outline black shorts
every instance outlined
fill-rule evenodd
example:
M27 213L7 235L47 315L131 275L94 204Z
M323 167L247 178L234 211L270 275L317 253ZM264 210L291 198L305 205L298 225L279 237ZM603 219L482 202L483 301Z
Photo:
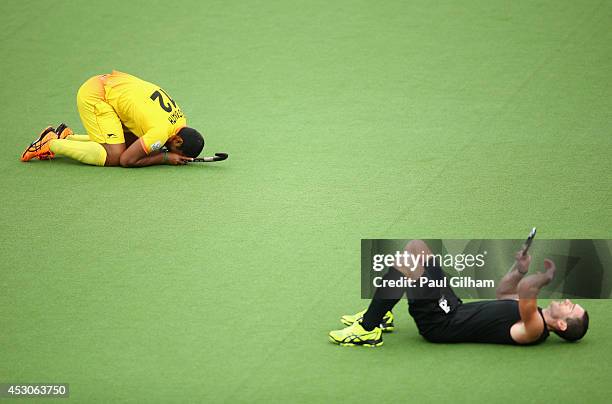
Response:
M430 340L436 339L442 334L448 326L448 322L458 308L462 305L462 301L458 298L450 286L417 286L407 288L407 293L409 305L409 313L414 319L421 335ZM423 276L430 280L441 281L446 278L442 270L439 266L427 265L425 269Z

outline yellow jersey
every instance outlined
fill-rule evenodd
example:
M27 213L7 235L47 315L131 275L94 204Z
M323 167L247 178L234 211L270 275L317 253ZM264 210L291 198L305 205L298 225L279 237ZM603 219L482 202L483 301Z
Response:
M156 151L162 148L168 139L175 134L182 128L186 126L186 118L175 100L161 88L153 83L147 82L129 74L113 70L112 74L104 75L103 78L106 102L112 106L124 126L137 136L146 154Z

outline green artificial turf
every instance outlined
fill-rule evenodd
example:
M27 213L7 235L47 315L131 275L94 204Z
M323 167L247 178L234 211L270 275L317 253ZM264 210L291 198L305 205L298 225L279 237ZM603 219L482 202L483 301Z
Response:
M380 349L339 348L327 342L327 331L340 327L339 316L362 309L368 303L359 299L360 238L522 238L534 224L541 238L612 238L611 178L612 42L612 3L603 1L541 1L537 2L199 1L163 2L109 0L105 2L47 1L1 2L0 9L2 60L2 120L0 234L0 382L70 382L72 400L79 402L375 402L382 401L607 402L612 391L610 300L583 302L592 315L589 336L577 345L562 344L553 335L547 344L529 348L477 345L431 345L420 339L403 303L398 310L398 329ZM85 79L116 68L165 87L181 105L191 125L205 133L207 154L225 150L231 158L220 164L134 169L89 167L61 158L48 162L19 163L19 154L44 126L64 121L82 133L75 103L76 90Z

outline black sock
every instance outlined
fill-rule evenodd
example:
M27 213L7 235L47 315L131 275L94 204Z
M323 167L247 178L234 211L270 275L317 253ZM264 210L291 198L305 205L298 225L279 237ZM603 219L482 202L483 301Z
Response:
M400 301L406 288L393 287L395 288L386 287L388 288L377 288L373 298L363 318L361 325L365 330L370 331L379 326L382 321L384 316L387 312L392 310L395 305ZM383 278L383 280L399 280L404 276L393 267L390 267L387 273Z

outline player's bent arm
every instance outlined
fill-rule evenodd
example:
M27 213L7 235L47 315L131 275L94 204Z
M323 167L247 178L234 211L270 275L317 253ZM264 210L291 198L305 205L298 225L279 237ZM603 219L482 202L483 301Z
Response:
M180 165L185 164L193 159L175 153L165 152L156 152L149 155L146 154L139 140L130 145L121 155L120 160L121 167L140 167L163 164Z
M511 268L507 274L502 278L496 290L496 299L508 299L517 300L518 298L517 285L523 277L525 275L516 269L516 262Z
M545 271L531 275L522 279L519 283L517 289L519 297L519 309L521 321L513 325L511 329L511 337L518 343L525 344L537 340L541 334L545 326L544 321L538 312L537 303L537 296L542 288L553 280L556 267L551 260L547 259L544 261Z
M537 309L537 297L542 287L550 283L553 278L556 267L552 261L547 259L544 263L545 271L528 276L524 278L518 283L517 290L519 298L519 309L521 321L513 325L511 329L511 337L518 343L525 344L537 340L541 334L545 326L544 322Z
M518 284L529 270L531 258L528 254L523 255L523 250L520 250L515 257L516 259L509 271L501 280L496 291L496 299L509 299L518 300L518 293L517 288Z
M138 140L130 145L121 155L120 159L120 163L122 167L140 167L154 165L163 163L163 154L157 153L147 155Z
M519 283L517 288L519 299L536 299L542 287L543 287L552 281L556 268L554 263L551 260L547 259L544 261L545 271L541 272L523 278Z

